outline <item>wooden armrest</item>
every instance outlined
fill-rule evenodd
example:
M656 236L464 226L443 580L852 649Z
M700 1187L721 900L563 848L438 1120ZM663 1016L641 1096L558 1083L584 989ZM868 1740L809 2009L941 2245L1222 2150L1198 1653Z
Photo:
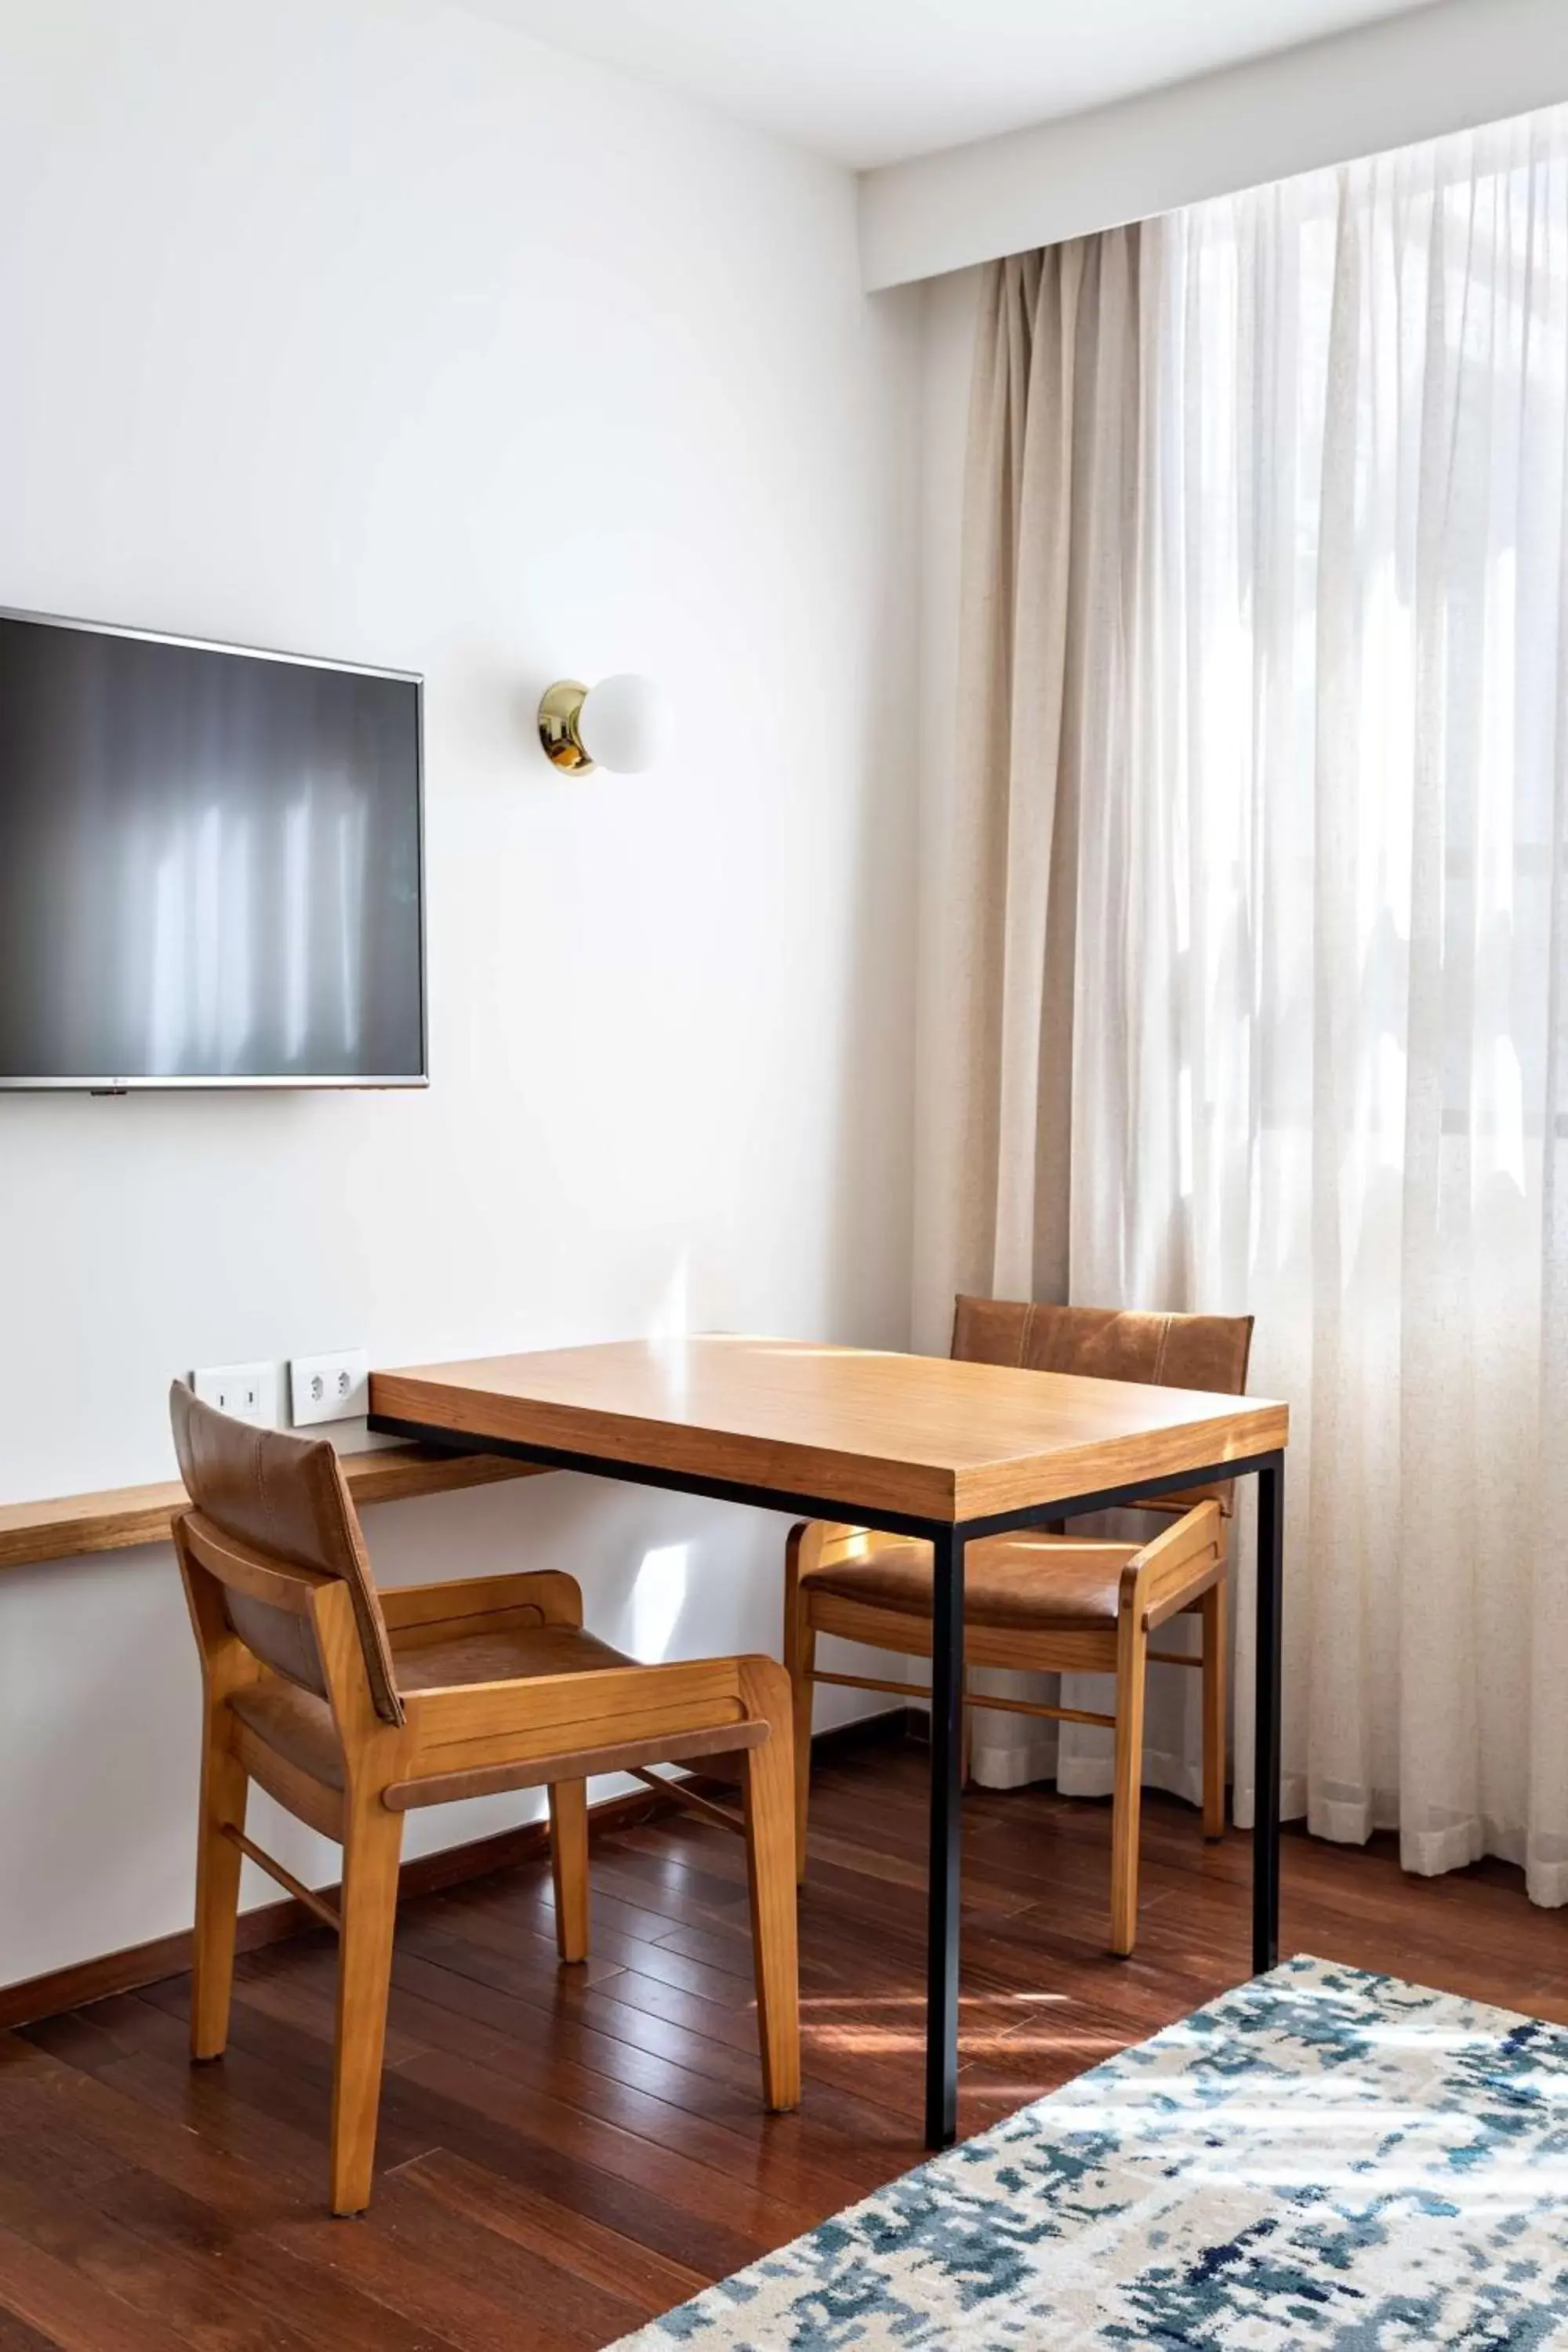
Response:
M1191 1509L1127 1561L1121 1573L1120 1593L1121 1612L1137 1614L1149 1631L1181 1608L1191 1595L1213 1580L1225 1558L1222 1512L1217 1501L1208 1499Z
M476 1624L501 1614L524 1615L526 1622L581 1625L581 1594L574 1578L555 1570L517 1572L435 1583L378 1589L383 1614L390 1634L416 1633L422 1636L456 1621Z
M415 1773L479 1766L580 1747L585 1749L670 1732L727 1727L772 1710L749 1703L748 1689L757 1687L757 1668L767 1667L783 1682L782 1670L765 1661L725 1658L596 1669L563 1675L439 1686L407 1695L405 1701L409 1761ZM787 1699L779 1698L780 1719L788 1722Z

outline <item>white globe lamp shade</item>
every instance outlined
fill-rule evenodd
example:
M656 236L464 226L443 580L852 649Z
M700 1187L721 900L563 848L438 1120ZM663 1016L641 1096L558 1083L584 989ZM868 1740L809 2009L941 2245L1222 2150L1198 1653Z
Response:
M582 747L591 762L615 772L641 773L656 765L668 745L671 718L665 698L654 680L637 673L623 673L606 677L587 691L577 715L577 731Z

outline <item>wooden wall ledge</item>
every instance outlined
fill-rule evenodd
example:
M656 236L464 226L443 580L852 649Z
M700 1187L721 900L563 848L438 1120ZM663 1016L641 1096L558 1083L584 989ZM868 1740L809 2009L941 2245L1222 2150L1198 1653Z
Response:
M0 1506L0 1570L28 1564L161 1542L169 1539L173 1517L188 1504L184 1487L178 1480ZM539 1466L485 1454L455 1454L417 1445L401 1444L342 1456L342 1468L356 1505L447 1492L543 1474Z

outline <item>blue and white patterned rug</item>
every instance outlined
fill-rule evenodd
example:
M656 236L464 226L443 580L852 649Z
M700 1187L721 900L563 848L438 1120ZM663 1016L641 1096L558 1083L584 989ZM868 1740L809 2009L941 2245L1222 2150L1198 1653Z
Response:
M890 2186L626 2338L617 2352L1049 2352L1069 2347L1334 2347L1336 2352L1467 2346L1501 2352L1568 2346L1568 2031L1387 1978L1300 1957L1231 1992Z

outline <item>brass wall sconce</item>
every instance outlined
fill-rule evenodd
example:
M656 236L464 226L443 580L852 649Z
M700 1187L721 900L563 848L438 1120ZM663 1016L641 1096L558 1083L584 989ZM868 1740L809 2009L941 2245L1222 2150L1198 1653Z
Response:
M575 680L561 680L551 686L541 699L538 715L540 739L547 758L563 773L583 776L600 767L617 772L641 772L656 764L668 734L668 712L655 681L638 674L626 672L607 677L591 688Z

